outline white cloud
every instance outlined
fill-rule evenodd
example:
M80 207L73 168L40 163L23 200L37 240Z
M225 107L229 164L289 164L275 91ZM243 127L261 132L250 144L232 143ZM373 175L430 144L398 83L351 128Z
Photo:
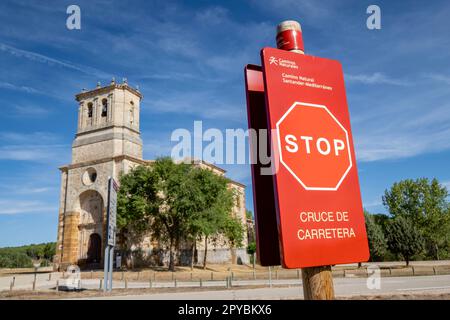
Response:
M348 86L349 100L352 116L352 126L357 158L361 161L372 161L407 158L429 153L440 152L450 149L450 107L448 86L444 83L438 84L432 83L424 76L418 75L414 83L407 87L388 90L374 87L364 89Z
M60 136L53 133L47 132L37 132L27 133L17 132L5 131L0 133L0 141L10 143L14 143L35 144L33 145L40 144L52 143L59 140L60 140Z
M364 208L368 208L381 206L383 205L382 201L378 200L373 200L375 201L364 202L363 204Z
M7 160L30 161L41 162L54 161L58 161L58 163L62 164L68 161L69 157L69 150L70 148L66 145L29 145L14 145L0 146L0 160Z
M225 22L229 22L229 11L225 8L218 6L213 6L215 7L206 8L205 10L197 12L195 17L200 23L208 25L221 25Z
M439 82L443 82L445 84L450 85L450 76L439 74L433 73L431 74L426 74L425 77Z
M44 116L49 114L51 112L47 109L39 106L31 105L26 105L28 106L22 105L17 105L13 107L14 114L23 117L39 117Z
M151 100L151 105L147 110L152 112L165 113L174 113L178 114L182 113L196 115L206 119L211 119L235 121L242 121L246 116L246 109L242 106L235 106L223 100L223 98L211 92L204 91L202 92L188 93L184 92L171 96L164 96L163 98Z
M34 88L26 86L12 84L8 82L0 82L0 88L5 89L17 91L34 94L42 94L42 92Z
M435 152L450 149L450 128L444 131L428 132L425 135L420 132L395 130L388 129L375 134L372 130L361 136L356 139L356 153L358 160L367 162L381 160L405 158L419 155L424 153Z
M356 82L366 84L385 84L399 86L407 86L412 84L410 82L406 80L396 79L389 77L384 74L379 72L376 72L372 74L357 74L359 75L346 74L345 77L346 80L352 82Z
M9 200L0 199L0 215L12 215L28 213L52 213L56 214L59 209L55 206L49 205L43 202L39 201L15 200Z
M86 66L77 65L50 57L37 53L30 51L24 50L0 43L0 51L6 52L16 57L23 58L32 61L46 64L50 66L57 66L62 67L80 72L86 74L94 76L98 78L111 78L111 75L94 68Z

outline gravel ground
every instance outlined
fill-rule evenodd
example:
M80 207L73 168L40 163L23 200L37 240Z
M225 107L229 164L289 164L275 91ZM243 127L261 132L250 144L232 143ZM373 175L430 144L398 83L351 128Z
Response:
M157 289L117 289L110 293L105 293L94 290L87 290L79 292L56 292L52 290L28 291L0 292L0 300L37 300L60 299L72 299L105 296L115 296L134 295L177 292L187 292L192 291L191 288L161 288ZM431 292L427 292L397 293L377 295L360 295L338 296L337 295L336 300L450 300L450 293L443 291L435 291ZM262 288L266 286L251 286L247 287L241 287L238 289L247 289ZM216 289L210 288L199 288L195 291L210 291ZM223 288L219 288L216 290L223 290Z

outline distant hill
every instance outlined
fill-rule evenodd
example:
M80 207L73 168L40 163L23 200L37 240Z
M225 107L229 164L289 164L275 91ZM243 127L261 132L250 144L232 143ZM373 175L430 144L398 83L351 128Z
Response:
M56 246L56 242L49 242L51 243L32 244L23 246L13 247L8 247L0 248L0 268L24 268L33 267L33 260L41 259L41 266L48 266L52 260L55 254Z

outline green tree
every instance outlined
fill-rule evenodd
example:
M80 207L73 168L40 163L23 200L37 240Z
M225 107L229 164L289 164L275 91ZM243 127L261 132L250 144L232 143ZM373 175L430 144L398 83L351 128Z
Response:
M171 158L160 158L152 165L152 169L158 177L158 187L161 204L158 211L152 218L153 223L152 230L156 238L168 245L169 251L169 270L175 271L175 256L182 240L187 237L188 228L191 224L189 220L193 219L193 210L196 206L196 201L201 202L201 199L197 199L198 190L189 178L192 165L183 163L177 164L173 162Z
M48 243L44 244L42 251L42 256L43 254L44 259L51 261L53 260L53 256L55 255L56 251L56 243L52 242L54 243Z
M230 246L232 248L241 247L244 237L245 232L244 227L241 222L239 218L231 215L228 210L228 214L224 217L224 222L223 226L219 230L225 237L226 241Z
M191 191L191 201L189 201L190 212L190 218L187 222L187 235L193 241L192 252L191 269L193 265L194 252L197 240L203 237L205 248L203 267L206 268L206 264L208 249L208 240L217 240L220 235L224 236L226 241L232 246L238 246L242 243L243 229L238 219L233 218L230 214L232 210L235 195L232 190L228 187L229 180L222 176L216 174L210 170L207 170L197 167L192 168L188 177Z
M381 213L377 213L379 214L371 214L375 223L380 226L384 234L386 233L386 227L389 222L391 219L391 217L389 215Z
M382 260L385 255L387 251L387 241L385 237L381 226L376 223L375 217L366 211L364 211L365 221L369 245L370 255L372 261L377 261Z
M33 266L31 258L28 256L23 252L15 250L10 250L12 251L4 252L6 251L0 252L0 268L29 268Z
M185 163L176 164L169 158L158 158L150 167L138 166L128 174L121 176L121 185L118 197L118 226L127 248L140 243L142 236L151 232L152 237L160 243L168 248L169 256L169 263L168 268L173 271L175 267L177 252L183 241L187 240L192 242L192 256L194 256L196 241L201 238L205 239L206 244L204 266L206 266L206 257L208 240L214 240L222 234L231 245L241 245L243 230L239 220L229 216L234 202L234 194L228 186L229 180L209 170Z
M49 264L55 254L56 245L55 241L50 243L32 244L18 247L14 247L0 248L0 267L17 268L25 268L32 267L32 259L41 259L41 266L45 266Z
M383 199L383 203L388 209L391 215L395 218L399 216L405 217L411 220L414 225L422 234L426 242L428 254L435 259L439 259L439 250L448 243L450 228L450 215L449 204L447 200L449 194L447 189L439 183L437 179L430 180L426 178L421 178L415 180L409 179L394 183L390 190L386 190Z
M424 241L422 236L419 230L414 226L413 222L405 217L401 216L397 216L387 224L387 235L388 245L391 250L395 253L399 254L403 257L406 262L406 265L409 266L409 263L412 256L419 253L423 250L424 246Z
M256 247L256 242L250 242L247 247L247 252L250 256L251 254L251 261L253 265L253 269L255 269L256 259L255 255L256 253L257 248Z
M123 248L127 265L132 268L133 262L131 249L133 245L138 245L149 229L151 222L151 218L159 210L158 206L160 202L157 195L158 191L158 179L154 172L147 166L137 166L127 174L121 176L117 202L117 223L119 244Z

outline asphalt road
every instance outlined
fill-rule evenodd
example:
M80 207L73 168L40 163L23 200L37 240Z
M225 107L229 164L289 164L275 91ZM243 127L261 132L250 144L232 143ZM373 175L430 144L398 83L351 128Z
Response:
M380 289L370 289L367 285L368 278L338 278L334 280L335 292L337 297L351 296L370 295L396 294L405 293L443 292L450 293L450 275L443 275L439 276L398 277L381 278ZM140 295L112 296L104 297L94 297L88 299L102 299L151 300L219 300L227 299L231 300L248 299L246 300L265 299L303 299L303 294L300 280L295 283L291 281L291 286L280 288L276 287L270 288L220 290L165 293L160 293ZM377 283L371 282L372 285Z

